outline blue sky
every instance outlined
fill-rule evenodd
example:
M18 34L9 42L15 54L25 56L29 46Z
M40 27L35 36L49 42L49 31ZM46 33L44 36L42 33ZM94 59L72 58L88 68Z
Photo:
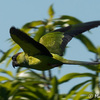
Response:
M73 16L79 19L84 22L96 20L100 20L100 0L1 0L0 3L0 27L1 25L0 32L0 49L2 49L4 51L8 50L9 46L10 48L10 44L7 40L9 37L10 39L9 30L11 26L14 26L20 28L26 23L31 21L38 20L42 20L48 18L48 16L47 12L50 5L53 4L54 6L55 14L55 18L58 17L60 17L62 15L68 15ZM87 49L76 39L74 39L68 44L69 48L65 56L64 57L68 59L79 60L89 61L91 59L89 58L94 58L94 54L92 53L88 53ZM90 71L86 69L78 66L71 66L67 65L67 66L64 65L59 76L60 77L64 75L65 74L72 72L88 72ZM90 38L96 46L100 46L100 38L99 40L100 34L100 27L96 28L91 30L92 34L85 32L84 34ZM74 80L67 83L60 87L61 91L66 93L68 89L74 85L75 84L77 84L77 82L78 81ZM59 72L56 67L54 70L53 68L53 74L58 76ZM11 64L8 69L13 71L17 69L12 69L12 68ZM5 68L4 65L0 65L0 68ZM79 79L77 80L81 81L84 79ZM0 56L1 58L1 53ZM62 89L63 88L65 89Z

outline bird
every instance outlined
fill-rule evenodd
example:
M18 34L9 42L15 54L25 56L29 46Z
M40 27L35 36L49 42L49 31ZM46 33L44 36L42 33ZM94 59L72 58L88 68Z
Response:
M83 33L83 32L88 31L91 29L96 27L100 25L100 21L93 21L89 22L81 23L73 25L69 25L68 27L63 27L59 29L57 29L44 35L40 38L39 42L38 42L34 39L21 30L12 26L10 29L10 35L11 37L14 41L16 43L23 49L23 52L20 52L12 56L12 65L14 68L17 67L24 67L38 70L42 71L49 70L53 68L58 67L64 64L75 65L96 65L100 64L100 62L93 62L81 61L69 60L62 57L63 54L65 50L66 46L72 38Z

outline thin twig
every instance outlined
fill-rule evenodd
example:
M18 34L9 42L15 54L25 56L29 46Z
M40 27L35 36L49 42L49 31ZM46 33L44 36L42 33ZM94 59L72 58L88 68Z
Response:
M51 70L48 70L49 78L50 82L52 78Z

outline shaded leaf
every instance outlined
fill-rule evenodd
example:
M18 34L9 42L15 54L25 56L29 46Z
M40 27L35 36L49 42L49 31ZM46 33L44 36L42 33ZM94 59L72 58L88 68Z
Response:
M49 95L49 100L55 100L54 98L56 98L54 97L59 98L58 95L58 81L56 77L54 77L51 82L52 87L51 90L51 91ZM59 99L56 99L57 100Z
M38 100L38 97L33 94L32 92L26 91L27 92L23 91L21 91L17 93L17 97L16 95L13 99L17 98L18 100L18 96L20 100L22 97L23 97L30 100L32 99L33 100Z
M21 72L17 73L17 78L21 79L22 81L25 80L23 81L28 81L31 82L32 80L34 84L38 83L36 84L43 84L41 83L45 84L43 83L48 83L50 82L44 79L38 74L32 71L30 72L25 72L28 70L22 70L24 71L19 71Z
M41 88L34 87L26 85L23 84L24 87L26 88L35 95L39 98L43 99L44 100L48 99L47 98L47 94L45 90Z
M11 53L17 54L16 53L20 50L20 46L16 44L16 45L13 46L10 50L8 54L9 57ZM6 66L7 68L10 63L12 59L11 58L13 57L10 57L10 60L9 58L6 64Z
M80 40L86 47L88 50L94 53L98 53L97 49L96 48L93 44L86 36L82 35L78 35L76 38Z
M86 65L80 67L84 67L88 69L93 71L100 72L100 64L98 65L93 66L95 65Z
M6 52L5 52L0 60L0 63L6 59L9 55L11 53L11 49L10 49Z
M34 39L35 40L39 42L40 38L45 34L45 28L46 27L42 26L41 27L40 26L38 30L35 34Z
M9 90L7 88L0 86L0 100L8 100L9 95L7 94L9 94Z

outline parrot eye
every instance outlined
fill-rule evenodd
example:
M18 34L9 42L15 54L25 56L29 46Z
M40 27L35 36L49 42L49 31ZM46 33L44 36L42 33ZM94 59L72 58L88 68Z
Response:
M18 53L13 56L12 55L12 60L15 61L16 61L17 56L21 53L22 52Z

